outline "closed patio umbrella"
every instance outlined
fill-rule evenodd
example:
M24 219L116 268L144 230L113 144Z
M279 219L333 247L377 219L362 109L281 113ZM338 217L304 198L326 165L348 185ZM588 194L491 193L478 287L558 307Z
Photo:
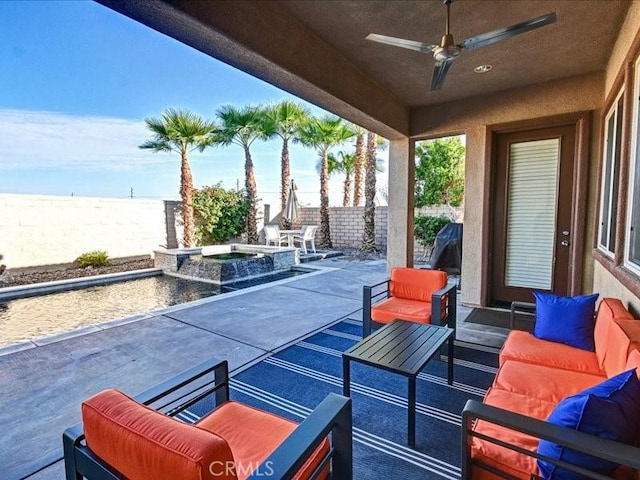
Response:
M294 180L291 180L289 191L288 199L285 210L284 214L284 218L287 223L291 224L296 221L299 215L299 210L300 206L297 197L296 193L297 187L295 184Z

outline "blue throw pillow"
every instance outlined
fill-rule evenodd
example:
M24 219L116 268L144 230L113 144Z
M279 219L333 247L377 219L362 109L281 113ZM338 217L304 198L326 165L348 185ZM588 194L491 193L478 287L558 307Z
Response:
M537 292L532 292L536 299L536 319L533 333L535 337L546 340L567 344L588 351L595 351L594 336L595 318L594 320L595 304L599 294L570 297L562 297L552 294Z
M548 422L608 439L633 445L640 425L640 384L635 369L622 373L582 392L564 399L557 405L548 418ZM539 440L538 453L576 465L608 476L619 466L615 463L567 448L546 440ZM550 480L578 480L584 478L582 475L563 469L543 460L538 460L538 465L542 478Z

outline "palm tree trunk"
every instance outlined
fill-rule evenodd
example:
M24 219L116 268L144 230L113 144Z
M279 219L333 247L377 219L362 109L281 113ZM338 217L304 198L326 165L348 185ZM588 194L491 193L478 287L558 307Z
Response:
M330 229L329 214L329 201L328 178L328 151L324 151L322 157L322 161L320 177L321 189L320 187L321 199L320 205L321 227L321 233L320 246L323 248L331 249L332 245Z
M248 147L244 147L245 153L245 187L247 196L249 203L249 210L247 216L247 235L249 244L258 244L257 223L257 191L255 177L254 168L250 152Z
M350 202L351 179L351 178L349 173L348 172L345 176L344 186L343 199L343 207L348 207Z
M356 156L354 170L354 193L353 206L360 206L362 201L362 187L365 165L364 131L360 130L357 135L356 142L356 150L355 154Z
M194 235L193 190L193 181L187 154L186 152L182 152L181 157L181 185L180 190L182 206L183 234L183 241L184 247L192 247L195 243Z
M280 227L284 229L288 229L291 227L290 222L286 219L284 217L288 201L290 178L290 161L288 147L288 138L284 137L283 140L281 156L281 212Z
M376 180L376 146L377 134L368 131L367 138L366 160L365 177L365 197L364 220L364 227L362 251L373 252L377 251L375 240L375 206Z

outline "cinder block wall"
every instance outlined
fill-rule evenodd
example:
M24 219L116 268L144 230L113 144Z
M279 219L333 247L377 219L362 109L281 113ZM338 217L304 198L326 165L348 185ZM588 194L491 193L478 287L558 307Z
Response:
M334 248L356 248L361 247L364 230L364 223L363 219L364 207L331 207L329 212L330 220L331 237ZM379 249L386 250L387 226L387 206L376 207L375 223L376 235L376 244ZM320 207L311 208L307 207L301 209L300 215L294 226L307 225L320 225ZM320 237L319 228L316 233L316 242L318 242Z
M362 245L364 207L331 207L330 212L330 224L332 241L334 248L358 248ZM377 206L375 219L376 237L376 244L382 251L386 250L387 242L388 210L386 206ZM305 207L300 210L300 216L293 226L297 228L303 225L320 225L320 208ZM447 206L436 206L416 209L415 214L434 216L444 215L451 216L453 211ZM425 255L425 249L415 240L414 255L416 259ZM459 223L463 221L463 207L454 209ZM316 242L320 241L319 229L316 234Z
M27 195L0 194L0 254L4 255L3 263L10 269L73 262L80 254L94 250L104 250L113 258L151 254L153 250L167 243L167 231L164 200L120 199Z

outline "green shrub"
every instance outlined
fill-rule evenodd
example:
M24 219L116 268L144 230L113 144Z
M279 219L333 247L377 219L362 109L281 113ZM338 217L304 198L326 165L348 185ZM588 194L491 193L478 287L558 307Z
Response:
M246 231L246 220L250 205L244 193L233 190L226 190L219 184L212 186L206 186L201 189L194 190L193 203L196 227L196 240L198 245L218 244L226 242L232 237L239 236Z
M109 259L108 255L106 251L96 251L98 250L84 253L75 260L81 267L85 267L89 266L96 267L105 266L109 264Z
M419 215L415 217L414 234L420 244L427 248L434 244L437 233L446 225L452 221L446 215L436 216L429 216Z

